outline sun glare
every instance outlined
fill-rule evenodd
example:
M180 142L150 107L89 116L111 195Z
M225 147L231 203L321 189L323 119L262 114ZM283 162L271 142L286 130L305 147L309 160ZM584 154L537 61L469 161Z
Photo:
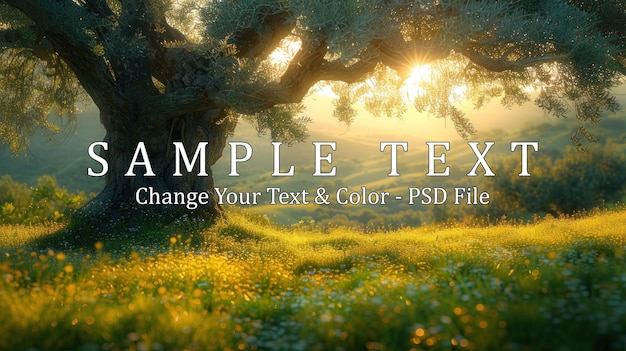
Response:
M406 97L408 102L412 103L416 97L422 96L427 93L428 85L432 85L441 73L437 71L436 68L429 64L414 66L412 73L405 81L402 90ZM464 99L466 95L467 86L463 85L456 85L451 88L449 96L450 103L458 102Z
M412 73L405 81L402 89L403 89L409 101L413 101L415 97L425 94L424 83L431 81L433 78L433 73L431 65L425 64L427 65L419 65L413 68Z
M424 65L420 65L413 68L411 76L407 79L407 83L414 84L419 84L432 78L432 69L430 65L426 64Z

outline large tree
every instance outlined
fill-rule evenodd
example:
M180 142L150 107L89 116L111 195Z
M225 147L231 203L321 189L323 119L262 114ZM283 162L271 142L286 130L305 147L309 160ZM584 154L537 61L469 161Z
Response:
M212 165L220 158L228 137L241 117L249 121L261 132L270 132L274 139L290 142L304 139L307 119L298 117L303 99L319 82L335 82L332 86L337 95L335 115L348 123L355 115L352 103L362 102L377 114L401 115L408 101L398 88L417 65L429 65L438 79L423 82L418 91L408 94L416 108L451 120L461 135L467 137L474 129L455 104L454 94L461 86L478 107L491 98L499 97L505 106L527 101L531 90L537 93L536 103L554 116L576 115L581 127L572 139L578 145L582 137L591 138L584 125L599 122L601 112L618 108L610 89L621 82L626 71L626 6L622 0L433 0L213 0L200 4L187 0L0 0L0 122L0 137L17 154L27 146L27 136L38 128L57 129L50 116L71 120L76 114L76 102L85 92L99 109L109 149L100 152L110 165L104 190L78 214L84 219L112 220L137 217L134 195L138 188L151 185L157 191L213 191L213 177L190 174L174 177L174 141L181 141L192 152L199 142L208 142L206 161ZM156 176L124 176L139 141L144 141ZM194 211L194 215L212 217L221 212L215 201ZM158 208L165 220L177 217L181 208Z

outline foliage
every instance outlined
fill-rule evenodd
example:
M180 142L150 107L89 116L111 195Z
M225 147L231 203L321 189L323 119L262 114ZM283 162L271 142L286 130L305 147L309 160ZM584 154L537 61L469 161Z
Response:
M262 131L294 139L302 138L301 120L283 117L284 113L299 113L299 109L287 107L279 113L275 109L284 104L299 103L308 90L319 81L338 81L352 84L338 98L336 115L345 122L350 120L351 111L347 103L362 100L377 114L403 114L407 100L399 98L398 89L416 66L432 64L437 79L419 88L410 104L439 116L451 119L461 134L466 137L473 133L473 127L456 105L453 96L460 85L468 88L468 95L478 106L499 95L506 106L530 99L524 87L533 86L542 92L536 103L557 116L571 110L583 122L596 123L599 111L614 110L616 105L608 90L622 79L624 71L624 44L626 10L621 2L569 1L561 0L512 2L458 1L342 1L262 0L193 2L157 0L128 3L120 1L90 2L74 1L22 3L6 0L0 3L0 47L4 64L1 68L3 125L11 128L0 129L1 137L14 152L23 151L26 144L23 134L32 134L34 126L57 130L46 118L52 112L72 116L81 85L101 108L125 100L111 101L109 88L125 97L133 95L139 104L153 101L129 86L142 83L148 96L162 94L166 101L181 88L199 88L189 99L203 99L210 95L211 103L192 102L197 109L218 108L260 116L279 116L274 123L263 122L257 125ZM271 54L291 45L298 47L281 62L276 63ZM175 116L177 111L165 111L169 104L161 106L164 114ZM189 111L182 104L178 104L179 114ZM288 133L291 122L296 124L293 135ZM588 137L582 128L580 137Z
M605 90L619 83L620 75L609 74L613 70L622 70L613 63L603 67L597 63L606 61L608 55L622 55L621 41L616 39L625 28L614 24L611 32L604 30L603 22L615 24L615 19L624 17L624 8L612 3L615 18L608 17L603 6L559 1L527 2L499 2L467 1L423 2L413 6L399 1L388 7L377 1L366 2L320 3L273 1L246 1L237 3L223 2L206 9L207 37L229 40L239 37L243 31L263 30L263 19L279 14L285 14L295 24L298 38L302 41L327 42L329 54L341 62L363 61L380 53L372 53L371 44L376 42L383 55L382 61L388 68L380 67L360 81L338 90L335 115L341 120L350 121L353 115L349 105L362 100L375 114L402 115L407 101L397 91L416 65L430 65L435 78L419 87L412 102L418 110L428 111L439 117L451 119L462 136L467 137L474 132L472 125L455 105L455 90L463 86L468 88L468 96L479 107L491 98L500 96L504 105L509 106L529 101L528 86L542 91L536 103L550 112L561 116L571 111L584 122L597 123L598 111L615 110L615 101ZM396 14L393 18L386 18L386 11ZM580 137L586 137L585 129L581 127ZM396 32L399 27L403 37ZM395 86L387 83L395 80Z
M299 114L304 110L304 105L289 105L277 107L273 107L252 115L242 117L249 121L257 131L259 135L264 135L269 131L271 135L271 139L277 141L282 141L287 145L291 145L296 142L306 140L309 135L307 129L307 124L311 122L311 119L307 117L293 117Z
M0 223L5 224L37 224L49 221L54 222L62 222L66 221L71 213L87 202L88 199L84 192L70 193L64 188L59 187L55 179L49 175L44 175L39 178L35 187L28 188L25 184L20 183L14 180L10 176L6 175L0 178Z
M172 226L153 233L155 243L146 247L135 245L130 236L124 247L112 248L109 242L97 242L93 248L75 251L35 250L27 246L14 247L15 238L41 236L46 227L0 227L0 309L0 349L64 350L73 349L106 350L236 350L412 350L495 350L538 349L621 350L626 346L626 291L624 211L602 213L582 219L550 219L534 225L517 226L508 224L486 227L423 228L364 234L341 228L325 233L302 229L277 229L262 218L233 214L229 220L202 231L204 245L190 245L190 232Z
M610 143L604 146L592 145L584 153L568 146L564 151L544 149L540 156L534 157L528 163L533 170L530 177L518 177L520 162L519 156L506 156L492 160L492 170L496 173L496 177L483 177L477 185L480 190L490 193L490 201L488 205L480 206L458 206L448 203L437 206L431 206L425 216L432 223L462 222L473 223L498 222L503 219L512 220L531 221L546 217L555 217L576 215L601 208L620 208L626 197L626 164L624 155L616 145Z
M485 180L485 189L489 191L494 199L499 199L488 206L487 214L498 219L502 214L512 217L528 214L539 215L550 214L556 216L573 213L613 204L624 199L626 192L626 157L617 151L610 144L603 147L592 147L586 152L575 151L570 148L561 155L557 151L553 154L544 153L533 162L534 174L530 177L518 177L515 172L509 172L509 177L502 172L495 177ZM519 160L512 157L501 161L493 168L504 169L515 169L515 165L519 166Z
M59 133L62 126L71 126L75 121L78 110L77 104L84 100L84 92L67 65L58 54L48 52L52 44L48 40L42 39L24 15L18 12L9 10L6 5L0 3L0 28L5 33L0 38L0 146L11 150L15 155L25 152L29 143L29 138L37 132L52 134Z

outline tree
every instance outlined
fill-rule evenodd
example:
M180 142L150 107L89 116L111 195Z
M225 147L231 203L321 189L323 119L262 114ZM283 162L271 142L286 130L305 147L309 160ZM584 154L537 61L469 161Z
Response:
M581 129L572 139L578 144L579 136L590 137L584 124L599 122L600 112L619 108L609 90L621 81L626 71L626 7L622 1L562 0L499 1L495 0L340 0L215 0L199 5L190 0L0 0L0 41L1 53L0 136L16 154L27 146L27 137L36 127L57 128L49 119L50 114L72 121L80 95L86 93L100 110L100 119L105 128L108 149L100 152L110 163L104 190L77 214L85 219L137 218L146 208L133 209L135 190L150 185L157 191L212 191L213 176L199 177L191 173L175 178L173 141L181 141L192 151L199 142L208 142L206 158L211 165L220 158L228 137L239 119L249 120L261 133L270 132L273 139L295 142L306 137L306 118L299 117L302 99L319 82L336 82L336 117L349 123L355 115L351 104L362 100L374 113L394 115L404 112L407 99L397 89L416 66L428 64L438 77L410 95L414 107L451 120L465 138L474 132L471 124L454 104L454 91L461 85L467 89L467 96L479 106L492 97L501 97L503 105L512 105L529 100L525 87L531 86L540 92L536 103L555 116L564 116L571 110L581 122ZM156 176L124 177L139 141L144 141ZM222 212L214 201L194 211L195 216L214 217ZM181 208L159 208L163 221L178 217ZM282 50L287 53L276 60L276 53Z

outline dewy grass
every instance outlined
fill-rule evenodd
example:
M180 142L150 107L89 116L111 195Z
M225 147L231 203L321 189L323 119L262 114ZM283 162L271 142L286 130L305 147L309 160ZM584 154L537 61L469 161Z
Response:
M339 227L323 233L307 227L279 228L258 217L237 214L207 229L194 227L194 236L200 235L205 243L196 246L180 225L153 234L156 242L151 246L130 245L126 248L100 241L92 247L65 252L27 249L28 238L51 233L42 227L0 227L0 350L449 350L509 350L530 349L589 350L622 350L626 348L626 211L602 213L579 219L550 219L534 225L503 224L496 226L404 229L392 232L362 233Z

